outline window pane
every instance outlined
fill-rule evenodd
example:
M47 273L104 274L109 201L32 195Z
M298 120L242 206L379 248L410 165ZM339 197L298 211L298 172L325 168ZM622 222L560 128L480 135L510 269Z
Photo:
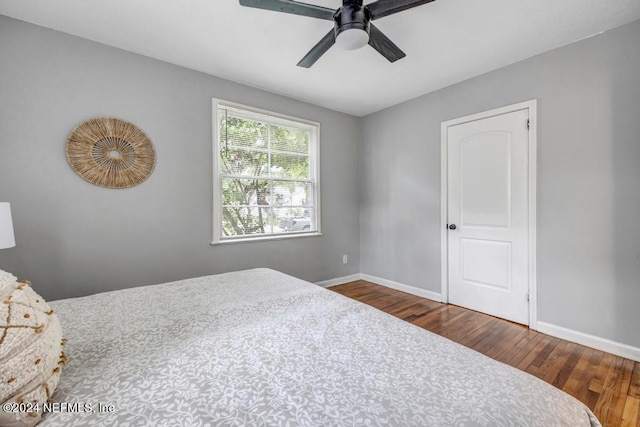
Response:
M222 172L227 174L253 176L261 176L269 174L268 155L266 152L261 152L230 147L226 149L223 145L220 152L221 164Z
M219 122L220 126L220 143L221 151L230 146L235 146L267 149L267 125L263 123L234 117L227 115L224 109L220 109L219 114L220 118Z
M281 126L271 125L271 148L274 150L293 152L307 154L309 153L309 148L310 132L306 130L295 129Z
M222 178L221 181L222 186L223 206L263 205L267 206L271 197L271 186L270 181L264 180L226 178Z
M263 207L223 207L223 214L222 222L223 230L223 235L229 237L233 236L269 234L273 233L275 224L275 232L280 232L277 219L273 215L272 209L267 206Z
M272 153L271 156L271 176L298 179L306 179L310 177L309 166L309 157L307 156Z
M277 218L278 222L274 227L274 232L297 232L312 231L316 229L312 216L312 209L308 208L273 208L274 214Z
M305 182L283 181L273 181L273 189L270 201L273 206L308 206L313 205L313 187L311 183Z
M214 121L217 125L214 151L218 157L218 168L215 175L216 200L213 244L226 239L249 239L263 235L282 235L319 231L320 225L316 223L316 182L318 170L317 148L318 138L318 126L304 121L235 106L226 106L221 103L214 110L217 115Z

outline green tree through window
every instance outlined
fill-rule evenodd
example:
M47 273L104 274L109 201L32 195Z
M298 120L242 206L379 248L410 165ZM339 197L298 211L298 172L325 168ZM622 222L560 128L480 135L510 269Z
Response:
M217 140L216 149L218 157L217 185L220 192L217 198L219 203L218 240L270 235L317 232L316 193L316 150L318 126L311 124L219 104L217 111Z

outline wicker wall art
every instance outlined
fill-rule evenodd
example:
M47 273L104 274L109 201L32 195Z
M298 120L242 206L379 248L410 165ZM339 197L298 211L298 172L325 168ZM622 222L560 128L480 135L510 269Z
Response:
M79 125L69 136L66 143L66 153L68 161L75 172L88 182L107 188L127 188L135 186L146 180L154 170L156 162L156 153L153 145L145 133L133 124L116 118L100 117L88 120Z

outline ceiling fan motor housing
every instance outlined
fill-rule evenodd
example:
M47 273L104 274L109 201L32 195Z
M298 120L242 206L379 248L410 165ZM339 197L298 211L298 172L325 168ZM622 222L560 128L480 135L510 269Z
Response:
M354 3L346 3L341 8L337 10L334 16L335 22L335 34L336 38L344 31L352 29L358 29L364 31L369 35L370 31L370 23L371 17L367 8Z

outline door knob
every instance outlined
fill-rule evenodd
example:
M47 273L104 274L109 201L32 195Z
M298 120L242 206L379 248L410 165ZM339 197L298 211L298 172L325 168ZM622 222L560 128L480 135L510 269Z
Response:
M447 227L451 230L455 230L457 228L455 224L451 224Z

